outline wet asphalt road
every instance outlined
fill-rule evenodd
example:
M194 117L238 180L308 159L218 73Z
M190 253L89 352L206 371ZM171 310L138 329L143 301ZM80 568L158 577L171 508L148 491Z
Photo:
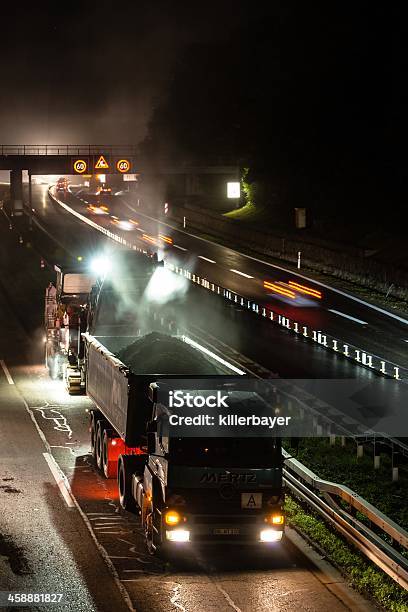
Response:
M267 305L278 313L330 334L344 342L349 343L404 367L408 367L408 353L406 341L408 337L408 318L397 314L393 317L330 289L296 276L296 272L289 272L277 265L269 265L261 259L249 258L236 251L194 235L172 227L173 223L165 218L159 223L145 215L136 205L136 197L126 193L116 197L97 197L87 194L85 190L79 194L80 200L68 194L66 200L80 212L86 212L86 202L93 204L104 203L109 209L110 214L119 218L113 221L114 230L126 237L146 233L154 237L161 233L171 236L174 241L173 246L164 246L166 259L178 265L186 265L190 269L216 283L249 298L256 299L261 305ZM322 300L300 294L294 299L279 296L273 291L267 291L263 286L263 280L275 282L294 280L308 287L321 290ZM97 222L112 228L111 216L93 216ZM129 218L138 221L139 227L129 225Z
M181 325L188 326L192 324L202 330L204 336L216 338L224 344L227 351L230 346L281 377L340 378L354 377L365 382L375 379L376 375L368 370L356 366L350 361L315 344L311 344L301 337L295 336L286 330L260 319L244 310L231 306L200 289L196 292L180 293L184 308L172 307L168 301L165 311L167 315L171 312L172 317ZM57 243L56 251L53 255L59 261L66 259L68 251L73 258L80 256L89 261L94 256L100 253L108 241L98 232L78 221L49 200L46 186L34 186L33 191L33 204L36 209L36 218L41 225ZM90 219L110 227L116 234L119 229L101 216L89 215ZM82 204L81 213L87 214L86 204ZM134 239L133 232L129 232L131 241ZM115 198L110 198L110 207Z
M74 612L97 610L109 612L113 610L123 611L127 609L122 597L77 510L67 507L59 492L47 462L52 460L27 410L26 403L17 386L10 383L28 357L31 348L28 338L5 299L4 293L0 291L0 357L2 361L0 373L0 591L47 593L63 593L60 609Z
M65 610L119 610L126 609L117 587L86 527L87 523L115 569L137 611L160 611L181 610L199 612L216 610L251 612L257 610L302 610L315 611L352 609L331 592L337 587L333 580L327 584L319 571L312 572L308 562L289 542L271 557L252 556L241 550L224 550L217 556L204 555L198 551L189 563L179 561L168 564L152 558L146 552L138 519L119 509L115 483L104 479L95 471L89 452L87 411L92 403L85 397L69 397L59 381L51 381L42 363L43 347L41 341L42 296L50 271L40 269L34 239L31 246L21 245L6 230L5 225L0 223L1 241L1 267L0 324L2 329L0 353L15 385L9 384L5 371L0 369L0 457L0 568L0 590L34 589L38 592L58 589L66 594ZM80 509L68 507L58 488L43 453L52 455L68 479ZM233 329L237 315L232 315L226 329ZM29 413L45 436L42 440ZM78 240L79 233L71 241Z

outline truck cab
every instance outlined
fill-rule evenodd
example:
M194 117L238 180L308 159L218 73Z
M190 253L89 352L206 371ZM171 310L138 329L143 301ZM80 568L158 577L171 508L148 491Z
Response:
M141 457L137 459L139 468L131 477L132 497L140 509L149 551L153 553L163 550L174 550L181 546L187 547L225 543L230 544L270 546L282 539L284 531L282 468L282 457L281 440L277 437L174 437L168 429L169 410L161 404L156 402L153 409L152 420L148 423L147 444L148 455L141 471Z

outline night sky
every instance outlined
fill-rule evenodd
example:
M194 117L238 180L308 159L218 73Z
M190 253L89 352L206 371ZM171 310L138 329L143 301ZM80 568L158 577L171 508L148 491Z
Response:
M179 51L194 41L215 40L226 35L239 19L244 9L234 2L209 3L130 1L111 2L103 0L91 2L52 2L8 3L2 6L1 23L0 133L2 143L102 143L137 143L145 135L146 125L154 103L162 94L171 75L172 66Z
M44 143L141 144L141 156L200 164L228 160L250 169L250 179L260 186L258 201L269 206L273 201L289 214L298 205L311 207L319 217L358 218L360 223L373 216L374 207L400 228L402 215L408 219L407 145L407 21L403 3L273 1L266 3L227 0L204 2L101 1L89 3L40 2L2 7L0 139L4 143Z

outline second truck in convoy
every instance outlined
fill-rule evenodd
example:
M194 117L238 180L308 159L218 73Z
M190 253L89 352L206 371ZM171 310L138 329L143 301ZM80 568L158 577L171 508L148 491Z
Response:
M209 436L206 431L198 429L193 437L174 435L168 425L173 410L163 399L163 392L181 385L195 393L198 387L204 395L223 388L233 400L235 409L245 414L248 405L265 401L255 393L235 390L233 374L235 369L199 350L200 344L185 337L175 337L154 331L148 316L140 310L144 290L151 280L155 267L151 261L135 255L132 267L126 266L126 273L115 273L115 283L106 281L93 288L88 301L88 332L81 335L83 346L78 352L80 376L87 393L96 406L90 412L91 450L98 467L107 478L117 478L120 505L126 510L140 514L148 549L151 553L211 543L231 543L267 545L281 540L284 529L282 470L282 455L279 437L255 437Z

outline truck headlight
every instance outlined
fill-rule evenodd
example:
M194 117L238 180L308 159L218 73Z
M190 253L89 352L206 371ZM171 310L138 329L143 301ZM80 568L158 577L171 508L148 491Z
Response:
M188 542L190 539L190 533L188 530L180 529L174 529L176 530L166 531L166 539L173 542Z
M260 541L263 542L277 542L281 540L283 535L283 531L278 531L274 529L268 528L270 529L265 529L261 530L260 535Z
M178 524L181 520L181 516L180 515L177 511L171 510L165 513L164 519L166 524L170 526L174 526Z

